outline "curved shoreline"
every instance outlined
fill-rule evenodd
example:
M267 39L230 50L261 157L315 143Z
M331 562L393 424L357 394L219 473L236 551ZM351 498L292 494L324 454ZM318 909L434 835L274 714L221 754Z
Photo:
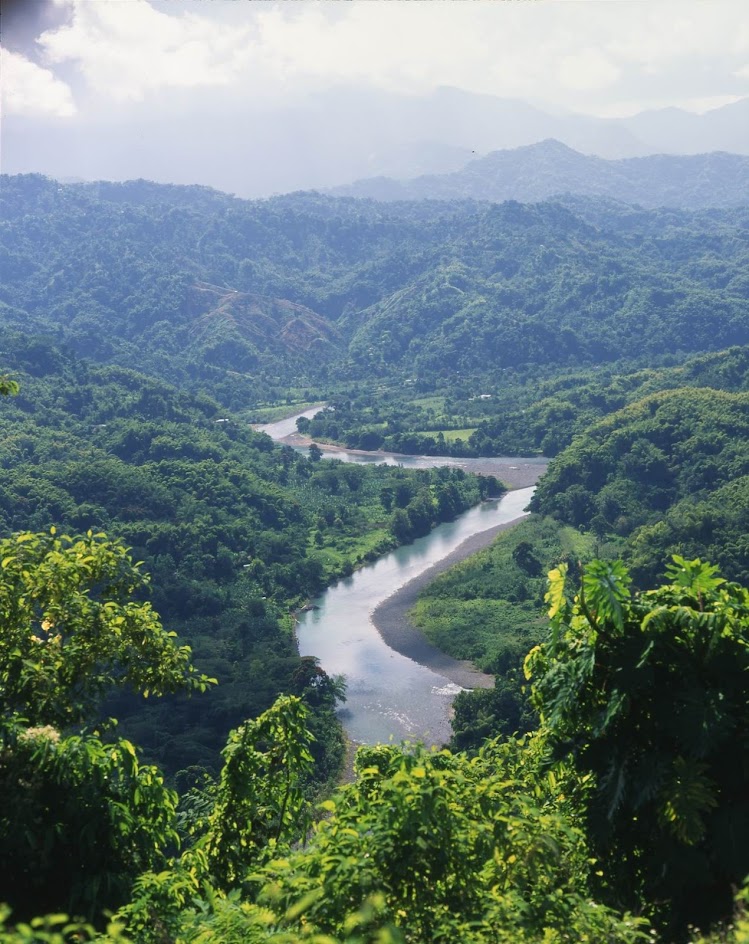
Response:
M370 451L350 448L327 442L318 442L305 435L296 432L274 441L297 448L305 448L314 444L330 453L346 454L376 461L384 461L388 459L406 462L422 459L436 463L441 459L448 466L481 475L494 475L512 490L530 487L537 484L538 480L546 470L549 460L544 456L524 457L502 457L502 461L492 457L463 457L421 456L388 452L380 450Z
M383 640L390 648L441 675L463 688L493 688L494 676L480 671L469 662L456 660L433 645L420 630L413 625L408 617L408 612L415 604L420 593L436 576L481 550L491 545L498 534L514 526L529 516L523 515L469 537L452 552L396 591L377 606L372 613L372 621Z

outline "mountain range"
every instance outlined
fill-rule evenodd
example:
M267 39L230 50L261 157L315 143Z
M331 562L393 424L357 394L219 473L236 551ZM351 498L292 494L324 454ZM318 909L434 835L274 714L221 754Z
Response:
M4 116L3 169L9 174L33 172L56 178L121 180L143 178L165 183L206 185L245 197L261 197L298 190L331 188L375 175L404 178L455 171L474 158L496 150L521 147L553 138L580 152L612 159L661 153L688 154L719 151L749 155L749 98L699 115L674 108L645 112L628 118L604 118L573 113L557 114L523 101L481 95L454 88L441 88L422 96L355 88L340 87L299 98L293 105L271 111L258 105L239 105L233 100L217 103L214 98L189 89L166 117L154 107L153 117L125 104L96 123L81 119L61 120L53 124L33 117Z
M557 195L569 193L608 198L648 207L671 206L697 209L713 206L731 206L749 203L749 157L721 152L681 156L664 154L616 160L584 155L554 139L509 150L495 151L451 173L424 175L406 181L377 176L333 189L332 194L388 201L434 199L440 200L469 199L499 202L512 199L524 202L538 202Z
M207 388L227 406L271 400L290 384L327 383L331 377L370 381L384 375L430 378L547 367L571 367L716 350L749 341L747 294L749 207L697 210L643 209L587 196L534 204L443 201L388 203L303 193L249 203L201 188L160 187L151 183L62 185L35 175L2 179L0 320L9 328L44 336L86 358L142 370L189 389Z

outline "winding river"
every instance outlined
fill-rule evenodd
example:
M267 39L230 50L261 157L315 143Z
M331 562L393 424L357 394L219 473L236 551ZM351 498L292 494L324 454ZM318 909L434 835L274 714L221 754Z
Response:
M432 578L435 573L491 542L497 530L522 517L533 491L531 485L545 469L545 460L505 458L473 460L432 457L405 457L382 453L362 453L323 447L323 456L357 462L384 462L425 468L448 464L495 474L518 487L497 501L486 502L469 510L454 521L440 525L428 535L390 553L329 588L312 603L312 608L301 615L297 628L300 654L316 656L327 673L347 677L347 700L339 715L353 742L371 744L409 739L440 746L450 738L450 711L453 698L462 687L474 687L492 680L439 653L415 632L399 627L413 594L410 590ZM296 416L261 428L276 440L304 447L295 434ZM383 635L400 651L388 646Z

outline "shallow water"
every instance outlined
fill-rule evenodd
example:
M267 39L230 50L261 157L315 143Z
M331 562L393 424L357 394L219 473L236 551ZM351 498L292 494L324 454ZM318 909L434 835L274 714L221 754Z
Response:
M535 471L534 480L546 467L548 460L543 457L500 457L464 458L437 456L414 456L377 451L371 452L328 447L324 444L318 444L323 458L359 464L383 464L408 468L425 469L445 466L461 468L469 472L475 471L485 474L495 474L501 478L508 478L507 471L515 466L522 467L532 467ZM321 409L317 407L278 422L255 426L258 431L264 432L277 441L282 441L297 434L296 421L299 417L311 418ZM309 447L296 445L291 442L297 450L306 454Z
M296 629L301 656L316 656L327 673L347 677L347 700L339 714L349 736L357 743L372 744L409 739L439 746L447 742L451 734L449 718L452 701L461 688L449 679L392 650L383 640L372 621L372 612L386 598L457 549L469 537L520 517L534 492L531 486L506 493L499 501L486 502L466 512L454 521L437 526L430 534L392 552L323 592L313 603L315 608L302 614ZM332 450L321 445L322 457L363 464L380 463L416 468L433 468L446 465L504 474L515 463L536 466L531 481L544 469L547 459L508 458L458 459L450 457L416 457L374 452ZM256 427L280 442L295 433L297 416L313 417L318 407L276 423Z
M343 674L347 680L348 698L340 716L349 735L356 742L369 744L405 739L420 740L427 744L444 744L450 737L449 713L452 700L460 688L446 678L390 649L384 642L372 622L372 613L377 605L402 586L451 553L468 537L521 516L534 490L529 488L507 493L500 501L485 503L470 510L454 521L439 526L427 536L392 552L325 591L314 603L319 608L302 614L297 630L300 654L317 656L324 670L332 675Z

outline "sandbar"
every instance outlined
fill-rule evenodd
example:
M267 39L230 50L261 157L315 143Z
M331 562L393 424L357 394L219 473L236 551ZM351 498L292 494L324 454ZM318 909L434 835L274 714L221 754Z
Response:
M373 610L372 621L386 644L392 649L443 676L462 688L493 688L494 676L480 671L471 662L455 660L434 646L408 618L408 612L415 604L421 591L438 575L463 560L492 544L498 534L514 526L528 516L524 515L476 534L468 538L451 553L389 596Z

